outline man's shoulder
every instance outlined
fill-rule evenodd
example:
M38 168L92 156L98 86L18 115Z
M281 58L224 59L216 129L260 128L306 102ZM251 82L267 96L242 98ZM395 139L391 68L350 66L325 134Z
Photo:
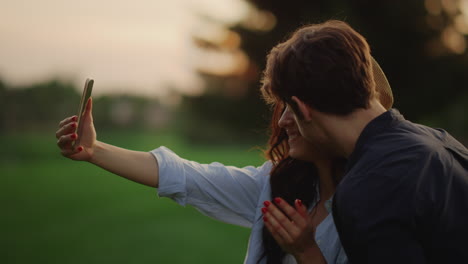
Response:
M405 166L416 166L417 162L428 158L436 152L440 150L440 143L431 136L420 133L403 128L393 128L376 135L366 142L361 148L360 154L356 162L353 166L353 170L362 173L364 170L366 173L375 172L388 172L393 171Z
M466 148L446 131L442 129L437 129L405 120L383 130L370 138L364 145L363 157L367 156L372 157L380 156L391 157L397 157L404 160L410 157L418 158L429 157L437 153L444 152L448 149L453 149L466 154ZM385 158L381 161L385 162Z
M402 122L402 123L382 131L371 138L360 147L359 154L356 158L355 162L350 166L346 178L362 179L376 175L380 175L388 179L393 178L397 181L401 181L405 175L413 175L407 180L419 178L417 175L429 173L436 168L441 169L447 168L443 165L453 158L453 151L460 153L461 156L468 157L466 149L445 131L409 122Z
M373 188L377 185L385 184L397 186L415 190L420 187L422 183L436 183L444 185L454 177L466 176L466 171L468 167L468 152L464 146L443 130L435 129L416 124L409 124L410 128L400 127L390 129L375 137L365 145L358 160L349 170L343 182L350 187L359 189Z

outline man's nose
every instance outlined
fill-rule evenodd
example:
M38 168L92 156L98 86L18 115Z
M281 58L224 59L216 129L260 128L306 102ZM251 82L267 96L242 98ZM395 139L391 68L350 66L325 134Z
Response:
M281 117L278 122L279 127L284 128L291 125L294 121L293 116L289 107L289 106L285 108Z

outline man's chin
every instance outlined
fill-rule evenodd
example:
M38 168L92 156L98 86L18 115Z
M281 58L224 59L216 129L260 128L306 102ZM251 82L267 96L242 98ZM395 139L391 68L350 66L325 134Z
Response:
M301 153L294 151L290 151L289 154L290 157L295 159L308 162L312 162L314 161L316 157L313 155L309 153L310 154L305 153Z
M303 160L303 156L299 155L296 151L291 151L290 149L289 154L289 156L292 158L300 160Z

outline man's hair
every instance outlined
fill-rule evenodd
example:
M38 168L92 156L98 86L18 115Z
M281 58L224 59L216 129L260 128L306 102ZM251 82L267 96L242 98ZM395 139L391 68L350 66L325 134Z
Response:
M266 100L270 102L283 101L295 108L295 104L291 100L291 96L296 96L310 106L321 112L339 115L346 115L358 108L368 108L370 99L375 96L375 84L372 69L372 64L369 46L365 38L343 21L331 20L323 23L305 26L295 31L288 40L275 46L267 56L267 63L263 78L262 92Z

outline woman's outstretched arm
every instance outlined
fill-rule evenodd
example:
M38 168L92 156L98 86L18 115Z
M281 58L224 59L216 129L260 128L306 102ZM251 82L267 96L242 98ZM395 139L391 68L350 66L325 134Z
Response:
M75 132L77 124L77 116L69 117L60 122L58 131L56 132L57 144L61 151L62 155L73 160L86 161L94 164L106 170L135 182L154 187L158 187L159 179L158 170L159 170L157 161L151 153L147 152L129 150L101 142L96 139L96 133L93 122L92 113L92 99L90 98L88 102L83 120L83 128L79 147L72 145L78 136Z

